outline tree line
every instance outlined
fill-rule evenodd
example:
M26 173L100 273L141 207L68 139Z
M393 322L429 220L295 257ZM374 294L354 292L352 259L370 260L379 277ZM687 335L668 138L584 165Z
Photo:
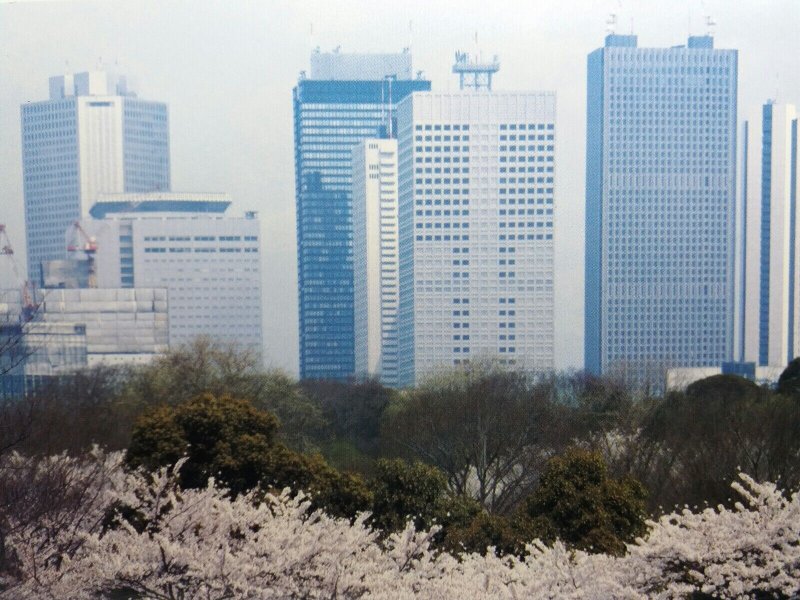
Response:
M127 468L154 471L182 460L178 479L184 489L202 489L212 479L231 495L278 493L285 488L308 493L312 506L336 517L351 518L368 510L370 525L386 535L402 530L410 519L418 529L438 527L433 543L442 550L483 552L490 545L499 553L523 555L530 540L561 541L576 549L617 554L646 531L645 520L679 507L732 506L730 487L742 471L757 480L777 481L784 490L797 489L800 476L800 362L789 365L775 391L738 377L717 375L661 397L643 396L612 380L574 374L534 377L484 362L435 375L415 389L396 391L370 380L347 382L295 381L280 372L261 370L252 355L202 339L142 367L96 367L57 379L35 396L6 403L0 412L0 453L14 450L30 456L81 455L97 444L110 451L124 450ZM14 499L4 499L0 510L13 511Z

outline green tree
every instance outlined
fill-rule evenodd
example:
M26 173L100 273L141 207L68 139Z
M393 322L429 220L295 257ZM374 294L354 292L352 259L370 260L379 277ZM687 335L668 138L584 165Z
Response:
M181 486L192 488L204 487L212 476L235 495L259 486L265 491L279 491L285 487L310 494L315 506L338 516L351 516L370 507L372 496L359 476L339 472L326 463L320 454L304 454L293 451L277 439L279 420L272 414L254 407L250 401L206 393L174 406L162 406L154 408L142 415L135 425L127 459L129 466L152 469L173 464L183 456L187 458L180 471Z
M373 512L373 522L375 526L388 531L395 531L403 529L408 521L413 519L417 528L428 528L442 515L446 502L447 485L446 478L439 470L420 461L409 463L400 459L379 459L376 464L376 473L370 485L374 491Z
M777 386L777 392L790 397L800 398L800 357L796 357L791 361L780 375Z
M247 401L226 396L218 397L207 393L173 407L158 407L142 416L135 425L126 461L133 467L142 466L153 469L174 463L183 456L188 457L180 472L182 486L191 488L204 487L211 476L236 494L254 488L268 472L271 455L276 449L275 435L278 428L278 419L267 412L257 410Z
M589 551L622 554L625 550L624 544L646 533L645 516L646 491L638 481L628 477L616 479L609 476L606 465L599 453L571 447L565 454L550 459L534 493L527 498L521 516L528 521L522 523L527 539L539 538L549 543L558 538L573 547Z
M423 460L445 473L450 491L455 495L470 495L492 513L510 514L518 503L531 491L544 464L545 451L564 443L562 418L567 408L554 405L550 387L538 385L523 373L503 370L496 365L475 363L460 369L444 372L398 398L385 412L383 432L390 450L409 459Z
M201 336L189 343L138 369L130 379L126 391L126 402L138 408L138 413L158 404L177 405L205 393L220 397L225 395L250 401L256 408L276 414L282 425L279 438L297 451L309 451L318 449L321 442L327 439L327 422L319 406L307 398L295 381L280 371L264 371L256 354L231 344L223 344Z
M642 423L641 435L635 447L640 460L631 472L646 485L653 496L651 507L679 505L730 504L730 486L741 470L758 480L780 481L790 490L800 482L800 462L797 458L800 447L800 404L793 398L780 395L738 376L720 375L701 380L689 386L685 393L671 393Z

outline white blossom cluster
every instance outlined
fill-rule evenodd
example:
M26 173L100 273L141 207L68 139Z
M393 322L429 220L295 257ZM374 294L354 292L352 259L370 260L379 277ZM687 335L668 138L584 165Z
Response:
M697 513L686 510L651 521L648 536L629 546L627 555L620 558L568 550L561 542L549 548L536 540L529 545L527 558L497 557L492 553L455 556L431 549L433 531L415 531L411 524L402 532L383 540L365 525L366 514L352 522L312 510L306 497L285 492L260 500L252 493L232 500L212 484L201 490L179 490L173 469L152 474L124 472L121 455L96 453L82 459L60 456L37 462L15 456L0 462L6 492L1 523L5 570L0 577L0 598L31 599L135 598L188 600L326 598L412 599L510 598L607 599L684 598L697 591L721 598L769 597L794 598L800 594L800 496L784 497L773 484L756 482L744 475L734 487L744 501L731 509L720 507Z

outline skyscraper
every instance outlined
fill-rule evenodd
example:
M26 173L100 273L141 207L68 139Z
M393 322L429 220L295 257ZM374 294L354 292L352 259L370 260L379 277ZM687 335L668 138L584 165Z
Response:
M545 371L554 369L553 324L553 261L555 94L548 92L517 93L482 91L463 91L454 93L414 93L398 105L398 132L400 189L399 222L400 246L399 385L414 385L432 370L489 358L528 371Z
M734 279L734 223L736 197L737 51L714 49L711 36L690 37L687 46L668 48L638 48L636 35L608 35L604 46L588 56L586 193L585 368L594 374L623 369L634 381L653 380L666 367L717 366L733 357Z
M125 79L102 72L88 72L51 78L49 100L23 104L21 109L23 172L29 278L39 279L41 262L64 258L65 252L64 234L70 223L86 215L99 192L140 192L170 189L169 141L167 108L165 104L140 100L129 90Z
M800 325L797 311L800 307L800 239L797 234L798 210L798 114L793 105L769 102L763 106L760 125L757 120L746 122L744 139L745 181L743 188L744 219L743 228L744 245L742 254L744 262L743 301L743 343L741 360L763 366L782 367L800 353Z
M430 90L430 81L412 78L410 53L392 54L352 55L316 52L312 55L310 76L302 74L294 91L295 168L296 182L300 371L301 378L323 378L344 379L354 374L354 314L352 244L351 149L366 138L382 137L382 133L391 127L395 105L413 91Z
M398 245L398 204L397 141L393 139L367 139L353 149L353 229L355 356L355 374L378 377L384 385L395 387L397 383L398 353L397 320L399 296Z

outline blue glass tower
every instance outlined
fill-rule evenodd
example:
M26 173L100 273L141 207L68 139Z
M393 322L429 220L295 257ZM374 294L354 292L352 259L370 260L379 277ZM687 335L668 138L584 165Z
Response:
M294 111L300 362L300 378L345 379L353 375L355 367L352 237L351 149L364 139L386 136L392 123L395 105L412 92L430 90L430 81L412 78L410 53L361 55L316 52L312 55L310 77L303 74L294 90Z
M687 46L668 48L638 48L636 36L608 35L605 45L588 56L586 203L585 368L595 374L622 370L635 381L656 377L668 367L718 366L733 357L734 242L737 94L737 50L714 50L711 36L690 37Z

